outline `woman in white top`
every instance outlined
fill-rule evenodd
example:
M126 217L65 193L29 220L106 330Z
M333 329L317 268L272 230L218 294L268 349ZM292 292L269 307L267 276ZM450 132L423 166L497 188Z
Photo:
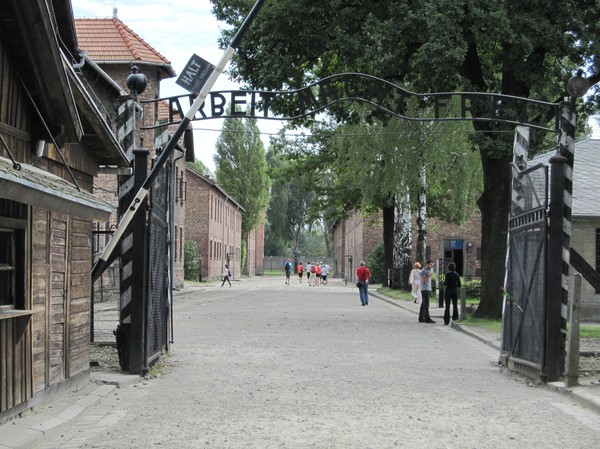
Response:
M411 294L414 299L414 303L418 303L421 296L421 280L420 273L421 265L419 262L415 262L412 270L409 275L409 284L411 284L412 288Z
M230 278L231 274L227 264L225 266L224 271L222 276L223 278L223 280L221 286L222 287L224 286L225 282L228 282L230 288L231 286Z

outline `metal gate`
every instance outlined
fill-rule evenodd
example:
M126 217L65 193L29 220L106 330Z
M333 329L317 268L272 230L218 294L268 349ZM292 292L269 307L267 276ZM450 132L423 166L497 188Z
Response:
M150 193L150 208L148 228L148 266L147 289L146 330L145 341L147 360L147 365L160 356L167 345L169 308L168 299L169 276L168 239L168 172L168 165L164 165L154 183Z
M534 377L539 375L544 356L545 334L547 239L548 181L548 168L544 164L539 164L521 171L517 166L513 165L512 189L512 197L509 221L508 255L506 262L506 277L504 291L504 301L502 351L507 365L512 369Z

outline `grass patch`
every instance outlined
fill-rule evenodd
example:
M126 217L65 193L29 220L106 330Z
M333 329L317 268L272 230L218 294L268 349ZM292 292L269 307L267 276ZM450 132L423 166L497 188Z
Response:
M600 338L600 326L590 326L584 325L580 327L580 337L589 338Z
M466 319L459 323L462 324L473 327L479 327L490 331L497 332L501 332L502 326L502 319L486 319L476 318L469 314Z
M185 287L198 286L208 285L207 284L207 282L203 281L204 282L196 281L185 280L184 283Z
M410 293L403 290L396 289L392 289L388 287L381 287L377 289L377 292L390 298L395 299L401 300L412 301L412 297Z
M282 269L278 270L266 270L263 272L263 276L268 277L274 277L278 276L284 278L285 278L285 272L282 267ZM297 276L299 275L295 274L296 277L299 277ZM293 271L292 274L293 275L294 275Z

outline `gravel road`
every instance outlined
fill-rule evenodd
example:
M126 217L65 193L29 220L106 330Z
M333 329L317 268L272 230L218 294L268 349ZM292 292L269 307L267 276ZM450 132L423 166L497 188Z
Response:
M600 438L600 417L561 396L502 369L497 363L498 353L489 346L441 324L420 324L410 312L371 297L370 306L361 307L356 289L334 280L329 286L312 288L296 284L285 286L282 279L236 282L232 288L215 286L179 298L175 308L175 345L151 378L131 387L120 389L91 408L62 435L46 442L42 448L94 448L111 449L163 447L176 448L341 448L521 448L542 447L595 448Z

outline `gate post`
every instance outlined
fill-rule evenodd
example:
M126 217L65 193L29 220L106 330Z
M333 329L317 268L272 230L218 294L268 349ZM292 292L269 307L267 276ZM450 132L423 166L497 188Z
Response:
M131 288L132 286L130 310L131 314L130 351L130 360L129 373L134 374L143 374L145 354L144 352L145 346L144 329L147 291L146 286L147 258L146 244L147 238L147 220L146 209L147 197L138 207L138 212L131 221L132 257ZM146 178L148 170L148 160L149 150L142 148L134 150L135 189L140 188Z
M558 380L563 373L565 362L565 340L568 294L569 256L571 224L571 214L572 178L575 143L574 139L577 119L575 104L575 98L571 97L568 101L563 103L560 118L560 139L557 154L550 159L551 167L550 188L550 213L548 243L548 261L546 279L545 343L544 350L542 356L541 370L540 377L546 382L553 382Z

